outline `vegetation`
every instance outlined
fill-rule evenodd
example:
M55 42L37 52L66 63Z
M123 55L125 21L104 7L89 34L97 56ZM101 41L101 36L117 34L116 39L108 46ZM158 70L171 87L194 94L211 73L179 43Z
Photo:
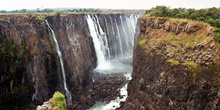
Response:
M189 77L192 73L193 80L194 85L195 83L197 74L200 72L200 68L199 64L198 64L193 61L188 61L183 64L183 65L187 66L189 68L190 72Z
M196 9L191 9L179 8L169 9L169 7L163 6L158 6L156 7L146 11L146 14L150 14L150 16L161 17L166 17L181 18L185 18L197 20L202 21L209 23L214 27L215 27L216 31L215 40L219 42L220 42L220 8L212 7L213 8L204 9L194 10Z
M167 61L171 63L171 66L175 65L179 65L179 61L172 59L168 59Z
M61 11L57 11L56 14L56 16L60 16L61 15Z
M33 13L57 13L55 12L59 11L64 14L72 13L77 14L75 13L81 14L81 13L83 14L92 13L101 14L101 13L108 14L110 13L115 14L119 14L117 13L124 14L144 14L144 10L133 10L129 9L131 10L117 9L101 9L87 8L83 8L67 9L51 9L45 8L47 9L41 9L37 8L36 10L29 10L25 9L19 10L8 11L4 10L0 10L0 14L14 14L14 13L18 14Z
M51 99L48 101L50 105L53 105L53 110L67 110L67 107L65 97L63 94L57 91L56 93L55 91L55 93L52 98L53 99Z
M0 97L2 100L1 104L5 103L4 105L0 105L0 108L6 108L15 110L20 109L31 108L35 105L33 105L29 103L24 103L24 99L26 102L30 102L31 92L32 92L33 82L21 82L26 79L22 79L28 76L27 75L25 72L26 64L29 58L26 55L25 46L21 44L22 45L18 46L18 42L14 41L4 40L2 38L2 42L0 39L0 57L1 61L0 62L0 75L2 79L0 84L2 84L8 87L9 88L6 93L3 93ZM11 85L12 84L13 85L9 86L9 81Z
M0 45L0 56L1 60L0 65L1 69L0 67L0 73L8 73L9 76L7 77L13 78L15 77L17 72L19 68L25 66L26 60L24 47L22 44L19 48L19 52L16 48L16 42L10 42L12 43L6 42L2 42Z

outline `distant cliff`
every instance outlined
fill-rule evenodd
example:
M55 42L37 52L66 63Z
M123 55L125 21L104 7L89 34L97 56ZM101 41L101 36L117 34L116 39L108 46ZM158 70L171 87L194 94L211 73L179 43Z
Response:
M220 44L214 40L215 33L215 29L206 23L184 19L166 18L157 18L146 16L139 17L136 32L133 65L132 79L128 85L128 96L121 109L126 110L167 110L188 109L203 110L220 109L220 91L219 87L220 83L220 64L219 60L220 50Z

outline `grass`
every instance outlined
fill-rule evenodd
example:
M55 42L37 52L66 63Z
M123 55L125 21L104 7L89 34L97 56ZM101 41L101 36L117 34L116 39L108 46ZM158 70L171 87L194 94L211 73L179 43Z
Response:
M190 69L194 69L192 68L196 69L199 65L193 61L188 61L183 64L184 65L190 68Z
M143 48L144 46L145 43L146 45L146 39L144 39L140 40L135 46L135 49L137 45L138 45Z
M178 65L180 64L179 61L173 59L169 59L166 61L171 63L171 66Z

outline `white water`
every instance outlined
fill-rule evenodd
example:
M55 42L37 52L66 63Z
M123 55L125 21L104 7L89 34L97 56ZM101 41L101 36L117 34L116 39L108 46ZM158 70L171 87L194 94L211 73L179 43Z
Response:
M62 71L63 78L64 88L66 92L67 102L68 105L72 105L72 98L71 94L68 89L66 83L66 79L64 67L62 55L60 51L58 43L54 32L50 26L47 20L45 20L45 21L47 25L51 31L52 33L52 37L54 41L56 49L57 52L59 57Z
M124 15L124 20L121 15L119 20L118 22L116 18L110 17L107 21L107 18L105 18L105 24L108 32L104 33L100 25L98 17L95 15L88 15L87 18L87 22L89 27L90 35L92 36L98 62L96 69L93 70L96 72L108 74L113 73L125 73L124 75L126 76L129 81L131 78L132 68L134 67L128 63L124 63L127 61L132 61L133 55L134 37L136 21L138 17L138 16L129 15L125 16ZM121 100L118 96L115 100L110 101L110 103L100 102L96 102L96 104L88 110L114 110L119 107L120 107L120 103L121 101L125 101L127 96L127 83L125 86L120 89L120 93L123 97L124 96ZM114 42L113 43L109 44L109 39ZM108 24L110 23L111 25Z
M104 55L105 55L104 52L104 50L102 50L102 47L104 47L104 45L102 41L101 35L99 34L98 29L96 24L94 24L94 21L90 15L88 15L87 18L87 22L89 27L90 35L92 36L95 49L97 58L98 66L97 65L96 70L100 70L98 69L102 70L104 68L111 68L110 64L108 63L110 62L107 62Z

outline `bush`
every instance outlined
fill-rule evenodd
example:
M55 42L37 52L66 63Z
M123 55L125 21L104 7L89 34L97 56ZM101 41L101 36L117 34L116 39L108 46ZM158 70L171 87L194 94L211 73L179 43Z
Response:
M165 6L157 6L157 7L151 10L150 11L150 15L153 16L160 17L164 17L168 16L168 8ZM149 13L147 10L146 13Z
M61 15L61 11L56 11L56 15L59 16Z
M220 42L220 32L216 32L215 36L215 40L219 42Z
M53 110L67 110L67 107L65 97L63 94L57 91L58 92L54 92L56 93L54 94L52 99L50 100L49 101L50 104L54 105L53 108Z
M45 15L41 15L41 18L44 19L47 17Z
M83 12L81 13L84 15L87 13Z

